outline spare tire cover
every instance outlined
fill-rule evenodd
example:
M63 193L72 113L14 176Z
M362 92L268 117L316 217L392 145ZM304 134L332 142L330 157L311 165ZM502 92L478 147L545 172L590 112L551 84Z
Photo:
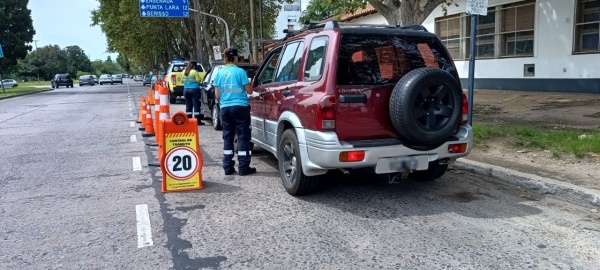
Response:
M441 69L429 68L420 68L411 71L402 77L394 88L390 98L389 111L392 124L400 136L412 143L429 145L441 143L447 139L457 127L461 118L462 108L462 90L457 80L449 73Z

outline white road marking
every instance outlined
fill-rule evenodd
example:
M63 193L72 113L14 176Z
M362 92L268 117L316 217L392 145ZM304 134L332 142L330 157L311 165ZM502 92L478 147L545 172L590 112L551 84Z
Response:
M142 204L140 205L136 205L137 234L138 244L138 248L146 247L148 246L152 246L153 244L151 226L149 216L148 208L147 204Z
M130 140L132 143L137 142L137 136L135 135L131 135L130 138Z
M132 111L132 108L130 106L129 110Z
M133 171L140 171L142 170L141 159L140 157L132 157L133 165Z
M135 127L135 122L131 121L130 123L130 127Z

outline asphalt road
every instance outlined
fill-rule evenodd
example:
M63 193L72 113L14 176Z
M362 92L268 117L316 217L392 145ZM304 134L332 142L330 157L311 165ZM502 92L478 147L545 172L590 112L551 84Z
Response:
M130 84L62 89L0 101L0 269L447 269L597 269L600 264L600 217L589 210L510 187L489 183L484 177L454 170L435 183L404 182L392 185L372 177L330 175L318 193L303 197L291 197L281 186L275 158L257 147L253 152L253 163L260 172L250 176L224 176L220 164L222 150L221 134L208 125L199 127L204 162L203 175L204 190L175 193L161 193L161 171L146 164L156 162L156 147L147 146L135 122L140 95L149 89L129 80ZM171 106L171 112L185 109L181 102ZM136 157L140 160L141 168L137 168Z

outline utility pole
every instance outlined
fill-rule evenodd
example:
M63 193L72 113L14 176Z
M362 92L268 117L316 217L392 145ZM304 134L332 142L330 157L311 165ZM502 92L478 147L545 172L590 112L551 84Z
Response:
M196 25L195 29L196 33L196 48L199 61L199 62L203 67L204 65L203 60L202 39L201 18L201 14L198 12L196 12L196 16L194 17ZM197 9L198 11L200 8L200 0L195 0L194 2Z
M230 34L227 22L222 18L211 14L199 11L200 10L192 9L190 8L189 10L193 12L197 12L197 13L212 17L213 17L221 21L225 24L226 31L227 47L231 47L230 40Z
M254 20L255 16L254 11L254 2L253 0L249 0L250 1L250 5L251 25L251 47L253 63L258 63L258 61L257 56L258 58L257 48L255 40L255 27Z
M263 20L263 0L259 0L259 9L260 25L260 29L261 35L260 33L261 45L261 49L262 59L264 62L264 54L265 56L264 49L264 44L262 40L264 39Z

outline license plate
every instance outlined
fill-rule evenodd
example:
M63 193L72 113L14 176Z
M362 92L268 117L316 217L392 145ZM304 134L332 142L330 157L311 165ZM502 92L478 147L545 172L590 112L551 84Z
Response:
M429 162L429 158L426 154L421 156L405 156L385 158L379 158L375 170L377 174L389 173L402 172L405 170L427 170Z

